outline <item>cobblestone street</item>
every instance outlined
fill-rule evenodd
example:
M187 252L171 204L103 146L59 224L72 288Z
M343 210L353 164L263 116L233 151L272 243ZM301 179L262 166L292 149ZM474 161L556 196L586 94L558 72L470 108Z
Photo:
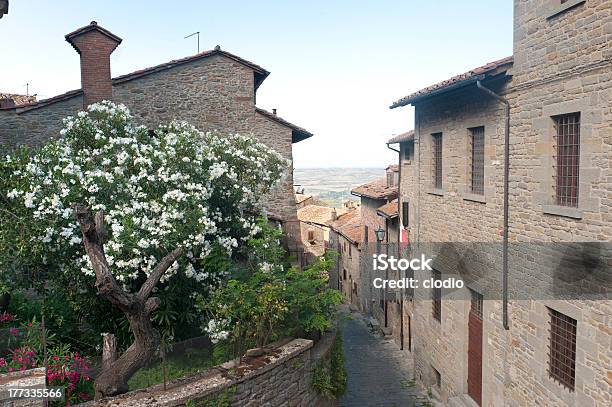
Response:
M350 407L382 406L389 407L395 406L400 407L421 406L418 402L420 394L414 385L412 367L412 358L409 352L399 350L398 346L390 339L385 339L378 333L373 333L367 324L367 319L358 313L351 313L348 318L343 324L343 337L346 369L348 373L348 381L347 392L339 401L339 406Z

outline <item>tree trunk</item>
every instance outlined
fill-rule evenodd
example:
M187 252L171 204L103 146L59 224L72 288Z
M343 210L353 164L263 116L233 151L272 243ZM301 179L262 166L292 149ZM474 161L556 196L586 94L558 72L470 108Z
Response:
M134 342L118 359L114 360L112 355L107 355L106 363L102 363L102 370L94 384L96 401L104 397L117 395L128 391L128 381L133 374L148 363L154 355L160 343L160 334L152 325L150 315L159 305L159 298L148 298L164 273L182 253L182 248L177 248L163 258L155 268L137 293L128 293L119 286L111 273L104 254L103 244L106 235L102 211L97 212L94 218L90 210L84 206L76 205L75 210L75 215L79 223L83 236L84 245L96 276L96 286L98 293L124 312L129 322L131 330L134 336Z
M106 370L116 361L117 357L116 338L114 334L107 333L103 337L102 362L101 370Z

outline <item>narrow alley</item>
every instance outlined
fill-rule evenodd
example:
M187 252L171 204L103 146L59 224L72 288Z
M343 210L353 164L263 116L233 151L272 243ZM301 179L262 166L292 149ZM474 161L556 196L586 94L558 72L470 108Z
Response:
M427 399L422 397L416 387L413 378L412 357L409 352L400 350L392 339L386 339L376 332L372 332L367 322L367 318L358 313L349 313L343 324L343 334L345 361L348 377L348 384L346 393L339 401L339 406L346 407L367 407L371 406L400 407L407 407L427 405L418 401Z

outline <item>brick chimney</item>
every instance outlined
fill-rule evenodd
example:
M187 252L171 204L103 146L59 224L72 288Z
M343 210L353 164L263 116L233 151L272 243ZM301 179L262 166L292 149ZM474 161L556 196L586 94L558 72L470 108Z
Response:
M81 84L83 92L83 108L85 109L91 104L104 100L112 100L112 84L110 70L110 55L121 42L123 40L102 27L98 26L97 22L93 21L88 25L70 33L65 36L66 40L71 44L80 55L81 69Z

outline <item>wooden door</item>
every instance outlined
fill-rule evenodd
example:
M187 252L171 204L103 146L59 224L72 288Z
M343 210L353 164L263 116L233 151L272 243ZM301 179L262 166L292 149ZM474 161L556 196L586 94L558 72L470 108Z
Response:
M469 314L468 327L468 394L480 407L482 404L482 354L483 332L482 312L483 300L481 295L474 291L472 291L471 305Z

